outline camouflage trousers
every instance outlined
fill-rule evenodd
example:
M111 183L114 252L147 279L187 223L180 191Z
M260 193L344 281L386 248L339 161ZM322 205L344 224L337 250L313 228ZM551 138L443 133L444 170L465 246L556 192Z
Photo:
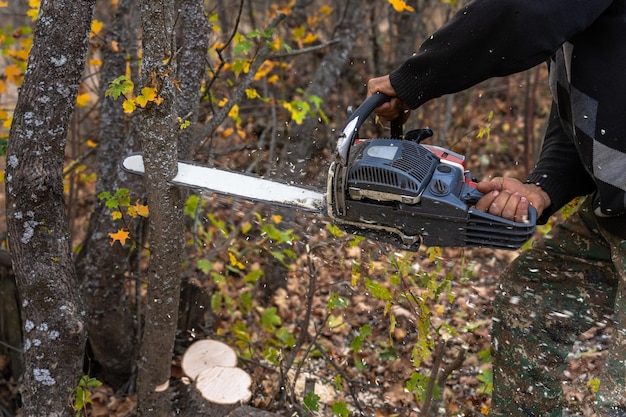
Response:
M529 249L521 254L502 274L496 298L492 334L492 351L494 382L491 416L505 417L520 416L541 416L560 417L562 412L562 382L569 352L578 336L593 326L604 324L614 326L606 364L600 377L600 387L597 397L599 406L626 406L626 241L600 228L592 212L589 197L579 209L562 223L555 225L549 235L539 240Z

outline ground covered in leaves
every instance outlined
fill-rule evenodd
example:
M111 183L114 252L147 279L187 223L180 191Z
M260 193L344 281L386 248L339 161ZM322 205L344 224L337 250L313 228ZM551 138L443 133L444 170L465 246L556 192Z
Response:
M187 346L205 336L225 342L239 351L240 365L253 377L251 406L285 416L325 415L419 416L427 406L432 416L485 416L490 408L491 368L489 353L492 304L500 271L517 256L517 252L483 249L422 249L417 253L398 251L395 247L343 234L324 219L310 215L273 212L255 213L266 208L220 199L209 203L189 239L190 263L186 269L176 356L172 363L172 379L183 384L189 383L180 369L180 359ZM566 376L567 401L574 415L591 415L587 405L592 392L588 382L603 356L601 330L592 329L580 339ZM105 386L94 389L90 416L131 416L135 405L134 396L117 395ZM208 254L203 245L210 241L212 248Z
M180 369L180 360L189 344L206 337L223 341L237 350L241 367L253 377L251 406L286 416L322 415L420 416L427 407L431 416L476 416L488 414L491 388L490 335L492 304L500 272L517 256L518 252L486 249L454 249L422 248L417 252L404 252L390 245L347 235L323 218L219 198L191 198L185 211L190 228L187 248L189 261L185 268L176 354L172 362L173 386L183 387L190 383ZM589 382L604 356L603 343L607 334L596 327L582 336L574 351L564 387L572 415L592 415L588 405L593 392ZM113 392L106 384L93 388L89 416L132 416L137 402L131 393ZM0 355L0 415L10 415L18 397L19 381L10 371L8 357ZM172 404L184 410L180 395Z

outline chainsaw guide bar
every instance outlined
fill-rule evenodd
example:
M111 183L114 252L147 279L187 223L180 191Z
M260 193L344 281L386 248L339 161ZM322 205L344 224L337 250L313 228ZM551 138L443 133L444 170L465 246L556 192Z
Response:
M468 246L517 250L534 235L537 212L530 206L528 222L513 222L472 208L483 195L476 189L475 181L466 167L464 156L442 147L420 144L423 140L433 135L431 129L416 129L403 134L402 121L392 121L390 138L359 138L358 129L375 109L391 98L380 93L368 97L349 118L337 141L335 156L328 173L326 192L241 173L227 171L183 161L179 161L177 175L171 180L172 184L259 202L290 207L326 215L347 232L390 243L402 249L417 251L421 245L432 246ZM123 160L122 168L131 173L144 174L144 164L141 154L131 154Z
M204 166L190 162L179 161L177 175L169 181L175 185L195 189L214 192L214 193L242 198L253 201L289 206L303 210L324 213L326 208L325 195L319 191L253 176ZM122 164L122 169L135 174L145 174L143 159L141 154L132 154L125 158ZM246 194L239 194L237 190L243 190Z

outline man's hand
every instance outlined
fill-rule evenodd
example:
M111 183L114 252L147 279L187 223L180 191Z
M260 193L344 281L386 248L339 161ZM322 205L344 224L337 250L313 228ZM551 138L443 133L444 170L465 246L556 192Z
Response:
M531 184L525 184L515 179L511 178L496 177L488 181L482 181L477 184L477 189L485 195L476 203L476 209L514 221L521 222L528 218L528 207L533 206L537 212L537 216L540 216L544 209L551 205L551 200L547 193L537 185Z
M367 97L377 93L383 93L392 98L389 102L384 103L375 110L375 114L384 119L389 121L394 120L400 115L402 114L403 118L403 122L407 120L409 115L409 110L408 106L399 100L393 86L391 85L389 75L379 77L368 80L368 86Z

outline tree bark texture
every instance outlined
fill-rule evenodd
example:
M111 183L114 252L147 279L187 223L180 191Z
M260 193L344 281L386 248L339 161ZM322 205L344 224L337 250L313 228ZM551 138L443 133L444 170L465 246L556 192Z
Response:
M21 298L22 318L24 334L23 416L73 416L70 397L82 373L84 347L87 335L84 309L80 297L72 255L63 188L63 167L66 138L84 65L95 1L56 0L42 2L27 69L15 109L7 153L6 184L7 210L7 224L14 269Z
M138 375L138 399L140 415L161 416L171 416L171 407L169 386L171 361L176 329L183 245L183 205L179 189L169 185L168 180L175 175L177 167L177 133L179 129L175 111L175 91L174 79L176 74L173 39L174 0L142 0L140 4L143 38L142 84L156 89L163 101L159 104L149 103L141 112L141 146L143 151L145 170L144 182L150 209L150 258L143 338L141 342Z
M111 245L108 234L119 228L119 222L112 220L112 214L103 201L96 199L93 211L90 216L88 230L76 262L78 275L82 282L82 292L88 314L89 341L94 361L102 368L97 377L117 389L127 381L132 372L133 364L137 354L133 306L127 295L127 272L133 270L131 258L136 251L132 251L130 244L122 245L118 243ZM99 111L99 144L97 152L97 172L96 195L104 191L114 192L121 188L128 188L135 199L141 197L140 178L124 173L119 167L119 162L132 148L132 137L129 133L128 116L124 113L121 103L104 94L111 81L126 72L127 56L131 42L136 42L133 32L135 26L132 0L121 0L111 19L110 28L103 37L100 86L102 99ZM134 222L131 234L136 240L140 236L141 222Z
M180 90L176 99L176 112L182 121L188 120L190 125L180 131L178 155L182 159L190 159L198 143L197 126L200 94L202 81L206 74L206 60L210 31L210 25L205 15L204 2L200 0L178 0L179 20L179 50L177 60L177 77Z

